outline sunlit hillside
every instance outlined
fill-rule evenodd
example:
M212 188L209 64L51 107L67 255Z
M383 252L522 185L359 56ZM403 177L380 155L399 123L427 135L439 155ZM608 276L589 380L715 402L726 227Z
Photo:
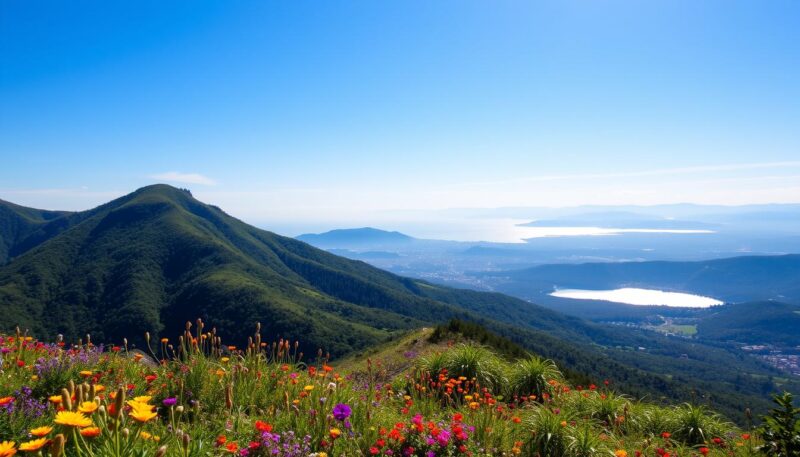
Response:
M765 443L759 430L737 428L689 397L683 406L665 408L633 400L602 380L584 386L570 385L553 362L528 354L517 346L474 325L453 321L450 326L414 331L363 356L346 359L340 366L330 365L325 353L301 354L296 342L263 340L258 326L246 347L227 346L214 329L197 320L178 339L149 340L144 352L127 347L126 340L112 347L95 346L88 337L77 344L39 341L24 334L0 336L3 360L0 393L0 457L23 453L58 456L196 456L219 455L264 456L446 456L463 455L592 456L677 455L758 456Z

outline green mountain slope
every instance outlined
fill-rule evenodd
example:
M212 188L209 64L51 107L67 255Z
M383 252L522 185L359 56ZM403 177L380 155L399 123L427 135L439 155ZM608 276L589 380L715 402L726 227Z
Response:
M193 198L190 192L159 184L147 187L89 211L67 214L43 225L23 252L0 269L0 330L10 331L17 324L45 337L61 333L74 339L92 330L93 341L119 341L123 336L179 334L186 321L199 316L235 340L244 341L253 322L261 321L265 335L302 341L301 350L311 353L323 347L335 357L370 347L407 330L456 318L480 323L492 331L557 362L574 373L612 380L634 394L680 399L691 389L713 394L722 411L733 414L744 403L758 410L767 405L764 393L795 385L778 385L769 378L780 374L755 359L721 348L663 337L647 332L621 329L587 322L504 295L446 288L394 275L361 262L339 257L301 242L253 227Z
M48 230L44 227L56 227L60 224L53 223L70 215L69 212L41 210L22 206L0 200L0 265L6 263L10 258L24 252L25 246L36 245L41 241L31 241L35 239L44 239Z
M800 346L800 306L773 301L764 301L735 304L713 308L698 322L698 333L700 337L710 339L722 341L733 341L754 344L777 344L783 346Z

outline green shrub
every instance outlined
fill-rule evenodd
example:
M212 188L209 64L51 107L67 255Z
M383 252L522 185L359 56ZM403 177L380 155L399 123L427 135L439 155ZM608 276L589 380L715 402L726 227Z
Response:
M800 408L794 407L792 393L784 392L782 395L773 395L773 401L777 406L768 415L764 416L764 423L761 430L764 441L761 450L770 456L783 457L800 457Z
M541 397L542 393L549 392L551 387L548 381L561 379L561 373L553 361L533 356L526 359L519 360L512 365L509 375L509 380L508 387L510 395L534 395Z

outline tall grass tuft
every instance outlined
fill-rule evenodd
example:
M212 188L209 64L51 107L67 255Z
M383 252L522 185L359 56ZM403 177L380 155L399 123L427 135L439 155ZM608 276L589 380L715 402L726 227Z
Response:
M727 423L718 415L710 411L704 405L694 405L687 403L675 409L674 418L675 427L673 431L673 438L689 445L697 445L709 442L712 438L721 436L725 430L731 429L731 425Z
M556 379L561 379L561 373L553 361L533 356L526 359L520 360L513 364L510 370L508 388L510 395L529 395L533 394L540 398L543 392L549 391L550 387L549 381Z

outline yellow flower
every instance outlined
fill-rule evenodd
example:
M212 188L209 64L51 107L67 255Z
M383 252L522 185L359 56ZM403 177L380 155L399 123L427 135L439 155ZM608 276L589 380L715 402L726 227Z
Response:
M4 441L0 443L0 457L10 457L16 454L15 442L11 441Z
M138 409L133 409L129 414L129 416L138 421L144 423L149 421L157 416L157 412Z
M60 395L54 395L49 397L49 401L55 404L60 404L62 401L62 396Z
M230 360L229 357L223 357L219 360L223 363L227 363Z
M41 449L47 442L47 438L41 438L33 440L20 444L19 449L20 451L29 452L35 452Z
M95 393L99 393L104 391L106 389L104 385L99 384L95 384Z
M89 377L93 375L93 372L89 370L81 370L79 374L83 377Z
M615 451L614 455L616 456L614 457L627 457L628 454L627 451L623 450L624 449L620 449L616 451Z
M479 408L480 404L477 402L470 402L468 406L469 406L470 409L475 410Z
M92 420L80 412L66 411L59 411L56 416L54 422L57 424L63 425L71 427L79 427L84 428L92 425Z
M337 428L331 428L329 432L330 437L335 440L336 439L341 435L341 430Z
M310 392L310 391L314 390L315 386L311 385L306 385L304 388L304 389L306 392Z
M131 408L135 410L148 411L152 411L155 407L146 403L140 402L135 400L135 399L133 400L129 400L127 403Z
M43 427L38 427L30 430L30 434L33 436L38 437L43 437L49 434L53 429L53 427L47 426L41 426Z
M133 401L140 403L144 403L145 404L149 402L152 398L151 396L138 396L133 398Z
M80 404L78 408L79 411L83 413L90 414L94 413L97 409L98 409L99 405L93 401L88 401Z
M156 436L153 435L145 431L140 432L140 437L145 440L151 440L156 442L160 442L160 437L156 435Z

